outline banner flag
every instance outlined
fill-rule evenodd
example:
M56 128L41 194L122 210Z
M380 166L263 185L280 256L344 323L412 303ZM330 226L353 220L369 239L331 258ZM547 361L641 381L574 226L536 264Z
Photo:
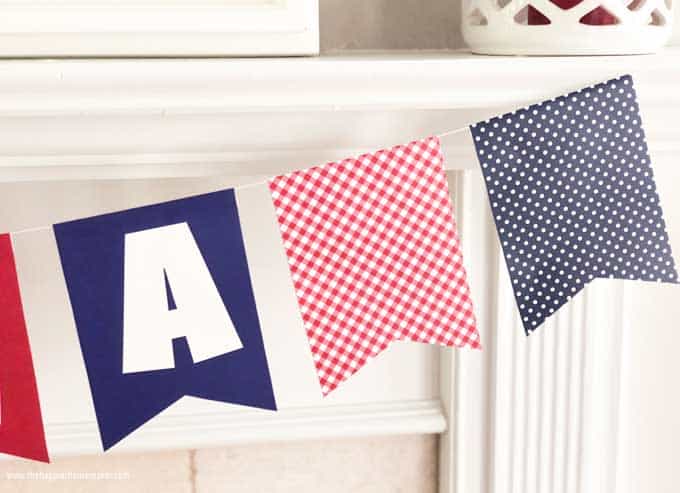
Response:
M226 190L54 225L54 231L92 394L102 442L105 451L182 397L187 396L274 410L276 405L250 278L234 190Z
M0 452L16 456L45 462L49 462L42 417L30 345L26 327L10 235L3 233L0 237Z
M295 290L323 393L328 394L369 360L387 348L392 341L406 340L450 346L481 348L449 195L439 140L432 137L405 145L276 177L269 184Z
M485 181L492 210L523 325L528 333L534 330L596 277L676 283L678 279L653 175L632 78L624 76L555 99L473 125L471 131Z

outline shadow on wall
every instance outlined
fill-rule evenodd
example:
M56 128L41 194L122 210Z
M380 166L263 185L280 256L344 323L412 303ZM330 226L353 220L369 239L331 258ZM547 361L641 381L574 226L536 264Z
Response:
M320 0L320 27L322 52L344 49L386 50L423 49L455 49L464 47L460 29L461 0Z

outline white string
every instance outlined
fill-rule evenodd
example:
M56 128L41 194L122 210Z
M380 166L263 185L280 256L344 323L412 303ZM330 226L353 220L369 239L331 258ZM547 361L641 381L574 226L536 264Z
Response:
M36 227L24 229L12 232L10 232L11 235L15 235L25 233L47 230L51 228L50 226L39 226L41 227Z
M468 130L468 126L456 129L444 132L436 135L436 137L441 138L451 135L457 134L462 132Z
M51 226L41 226L37 227L29 228L8 233L14 235L33 232L41 231L51 229ZM460 133L469 129L467 126L465 127L459 128L444 132L439 134L435 134L436 137L441 138ZM266 184L268 182L268 178L267 180L260 181L234 187L234 189L242 189Z
M469 126L459 128L455 129L438 134L434 134L434 136L441 139L448 136L460 133L469 129ZM261 181L253 182L243 185L232 187L235 189L242 189L268 184L269 178Z
M245 190L243 189L245 189L263 185L267 184L269 180L269 178L267 178L267 179L259 181L253 182L243 185L235 186L231 188L235 189Z

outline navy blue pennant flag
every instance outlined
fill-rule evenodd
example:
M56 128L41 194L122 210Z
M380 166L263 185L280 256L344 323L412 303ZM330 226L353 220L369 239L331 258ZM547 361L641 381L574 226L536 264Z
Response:
M674 283L678 280L654 179L631 76L624 76L588 88L471 126L471 131L484 177L493 214L522 321L527 333L534 330L595 278L611 278Z
M55 225L54 230L87 372L104 449L111 447L182 397L189 396L274 410L276 405L253 294L234 192L227 190Z

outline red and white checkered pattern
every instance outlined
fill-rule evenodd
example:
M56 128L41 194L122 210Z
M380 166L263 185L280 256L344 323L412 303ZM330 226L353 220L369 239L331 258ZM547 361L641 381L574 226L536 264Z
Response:
M403 340L480 348L479 340L444 172L439 140L433 137L401 146L277 177L269 183L297 297L323 392L327 394L395 340Z

